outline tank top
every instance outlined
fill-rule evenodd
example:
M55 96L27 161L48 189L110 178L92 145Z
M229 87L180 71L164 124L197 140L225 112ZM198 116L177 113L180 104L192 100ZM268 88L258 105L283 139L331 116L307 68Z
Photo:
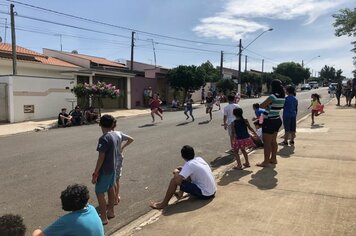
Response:
M249 132L248 134L247 126L245 122L245 120L239 119L234 121L234 125L236 137L236 139L245 139L250 137Z

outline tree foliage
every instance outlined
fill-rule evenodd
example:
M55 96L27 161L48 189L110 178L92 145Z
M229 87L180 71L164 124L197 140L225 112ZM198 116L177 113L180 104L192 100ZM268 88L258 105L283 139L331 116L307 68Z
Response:
M303 68L299 63L291 62L285 62L280 64L275 68L273 68L274 72L274 74L277 74L289 77L290 78L292 83L296 85L302 82L310 77L310 73L309 68ZM284 78L282 79L287 79L285 78Z
M226 94L231 91L232 91L236 88L236 84L234 83L232 79L223 79L219 80L216 84L216 87L220 90L221 90Z
M210 61L208 61L206 62L201 64L197 69L197 74L198 72L200 76L202 76L205 82L216 82L218 81L220 77L219 76L219 70L218 70L214 67Z
M352 10L347 8L345 9L341 9L339 13L337 14L332 15L335 19L335 23L334 21L333 25L335 28L335 35L339 37L345 35L351 37L355 37L356 35L356 7ZM350 50L356 53L356 41L352 41L351 44L352 44L354 49ZM354 60L353 63L356 68L356 57L353 57ZM356 70L353 71L355 78L356 76Z
M321 69L320 73L320 77L322 81L327 82L331 81L332 82L336 82L343 79L342 73L343 73L341 69L337 70L333 67L332 66L330 67L326 65Z

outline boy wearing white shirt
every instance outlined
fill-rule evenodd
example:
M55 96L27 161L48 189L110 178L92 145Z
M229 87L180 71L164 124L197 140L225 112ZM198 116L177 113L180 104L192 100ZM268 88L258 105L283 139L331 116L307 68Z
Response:
M216 188L215 180L210 167L201 157L195 157L194 149L190 145L185 145L181 150L181 156L186 162L183 167L177 167L173 172L173 177L170 182L163 201L159 202L152 201L149 206L154 209L162 209L168 205L169 201L176 192L178 186L180 186L180 191L181 192L177 193L179 199L184 192L188 193L200 199L210 199L215 196Z
M231 149L226 152L233 152L232 144L234 139L233 135L232 137L232 132L231 125L235 119L235 117L233 114L233 110L240 107L239 105L234 102L235 98L236 97L232 94L228 95L228 100L229 104L224 107L224 111L223 122L224 129L228 131L228 134L230 138L230 147Z

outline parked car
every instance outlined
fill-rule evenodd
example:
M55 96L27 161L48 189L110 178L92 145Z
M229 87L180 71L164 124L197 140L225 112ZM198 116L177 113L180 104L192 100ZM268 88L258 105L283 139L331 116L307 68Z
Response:
M319 87L319 85L317 81L312 81L308 83L312 89L318 89Z
M311 90L311 86L308 84L303 84L301 87L302 92L304 90Z

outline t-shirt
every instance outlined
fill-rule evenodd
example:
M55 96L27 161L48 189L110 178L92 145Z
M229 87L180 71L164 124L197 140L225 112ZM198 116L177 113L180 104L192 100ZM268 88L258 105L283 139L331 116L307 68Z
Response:
M285 98L280 98L279 99L278 94L272 94L267 98L270 99L272 102L268 108L267 107L266 111L268 114L268 118L273 118L278 117L280 116L280 112L283 108L284 106Z
M186 106L189 110L190 109L192 108L193 100L190 98L186 100Z
M214 98L212 97L206 97L206 103L213 103L214 102Z
M206 196L210 196L216 193L216 187L215 180L210 167L201 157L195 157L195 158L186 162L182 168L181 172L178 174L180 175L186 179L190 177L192 183L196 184L200 189L201 190L203 195Z
M257 118L261 116L265 111L265 109L259 108L255 110L255 114Z
M289 95L285 98L285 102L283 112L283 117L286 118L296 117L297 115L297 114L298 101L295 96Z
M115 170L116 164L116 160L118 160L119 150L118 152L119 137L113 132L109 132L104 134L99 138L97 149L98 152L105 153L105 158L103 163L100 169L100 174L110 174L114 172Z
M263 135L262 128L258 128L257 130L256 128L256 133L260 140L263 142Z
M116 156L116 166L120 161L121 163L123 158L122 156L122 152L121 148L122 144L123 141L127 141L129 137L129 136L125 134L120 131L113 131L116 136L117 134L118 141L117 139L118 144L117 142L117 148L118 154Z
M76 211L71 212L63 216L58 219L53 223L46 228L43 232L46 236L84 236L82 235L89 236L104 236L104 229L101 220L94 207L88 204L84 209Z
M69 117L69 114L61 112L58 114L58 123L59 125L63 125L61 117L61 115L65 117ZM69 121L67 119L64 119L64 124L65 124Z
M233 110L237 108L239 108L241 107L237 104L233 103L229 103L228 105L224 107L224 116L226 116L227 120L227 125L229 125L235 120L235 116L233 114Z

